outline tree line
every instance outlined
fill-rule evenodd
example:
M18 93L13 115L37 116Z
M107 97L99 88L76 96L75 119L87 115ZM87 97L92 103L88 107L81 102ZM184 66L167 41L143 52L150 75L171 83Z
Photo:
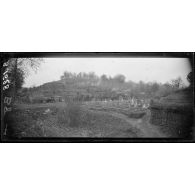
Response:
M125 76L121 74L116 75L112 77L104 74L100 76L96 75L94 72L84 73L81 72L77 74L66 71L65 71L61 77L60 76L61 83L62 81L65 85L78 86L83 86L87 87L92 86L97 86L108 93L111 93L111 90L121 91L121 94L124 94L124 90L127 96L132 96L137 97L141 96L148 97L158 97L165 96L173 92L174 91L186 88L186 87L183 81L180 77L170 80L170 81L163 84L155 81L153 82L145 82L141 81L137 83L130 80L127 81ZM192 72L187 75L187 79L191 84L192 82Z

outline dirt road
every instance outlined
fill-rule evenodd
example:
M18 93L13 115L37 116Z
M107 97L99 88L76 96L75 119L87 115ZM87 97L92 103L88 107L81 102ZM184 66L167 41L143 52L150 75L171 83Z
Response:
M137 135L138 137L149 138L158 138L167 137L167 135L166 135L162 132L158 126L153 125L149 123L149 112L147 115L140 119L135 119L127 117L126 115L114 112L110 112L110 114L114 116L122 119L129 123L132 126L138 129L139 129L138 135Z

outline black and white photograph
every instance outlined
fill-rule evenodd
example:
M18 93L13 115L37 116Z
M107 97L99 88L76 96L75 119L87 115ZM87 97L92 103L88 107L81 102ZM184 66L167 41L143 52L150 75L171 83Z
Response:
M195 155L194 77L195 73L195 30L194 26L195 10L195 0L147 0L58 0L54 1L36 0L2 0L0 14L1 23L0 27L1 109L0 156L0 194L5 195L194 195Z
M42 138L44 140L55 138L56 140L77 138L99 139L103 140L126 139L134 140L139 139L176 139L193 140L194 136L193 105L193 78L192 53L175 53L175 55L168 53L155 53L151 54L135 53L100 53L61 54L33 55L26 57L21 55L13 54L8 55L2 53L3 64L2 73L2 121L2 139L6 141L15 140L34 140Z

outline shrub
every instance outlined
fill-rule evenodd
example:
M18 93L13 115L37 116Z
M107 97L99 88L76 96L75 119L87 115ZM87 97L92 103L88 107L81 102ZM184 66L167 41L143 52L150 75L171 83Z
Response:
M137 112L133 113L134 112L127 114L129 118L133 118L137 119L142 118L145 114L146 116L146 112Z
M78 127L80 123L81 113L81 107L79 103L77 102L75 102L71 101L73 102L68 102L66 106L63 110L59 110L58 115L58 122L61 124L66 125L72 127Z
M42 122L38 120L39 116L36 116L35 118L36 113L33 112L34 115L31 114L33 113L27 113L23 111L19 110L12 110L14 111L10 112L6 115L5 122L8 125L6 137L11 138L30 137L43 137L44 135L44 130Z

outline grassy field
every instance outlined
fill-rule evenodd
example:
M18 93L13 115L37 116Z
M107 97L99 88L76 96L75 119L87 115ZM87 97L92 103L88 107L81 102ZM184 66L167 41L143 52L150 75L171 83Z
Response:
M15 137L109 137L127 137L131 138L142 137L164 137L160 130L148 123L149 114L147 109L135 108L128 108L126 102L97 102L73 103L66 104L62 102L57 103L37 104L19 104L15 106L9 117L9 128L8 135Z
M147 113L147 109L145 109L138 107L130 107L128 101L111 101L109 102L98 101L94 102L86 102L82 105L88 109L98 111L114 112L123 114L131 118L141 118Z

